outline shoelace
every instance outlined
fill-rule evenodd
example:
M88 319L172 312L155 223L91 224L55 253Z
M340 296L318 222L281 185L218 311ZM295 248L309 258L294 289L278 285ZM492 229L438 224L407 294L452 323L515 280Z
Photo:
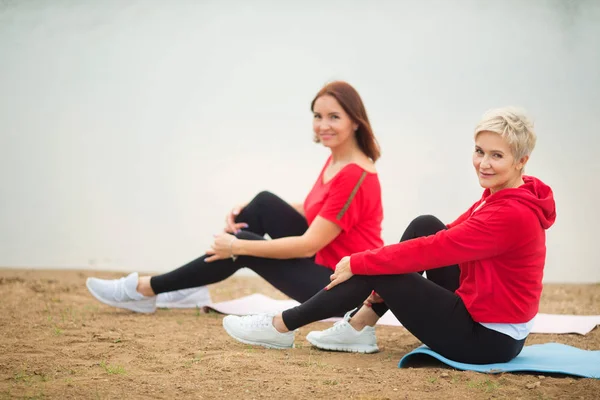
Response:
M275 315L269 314L260 314L258 315L242 316L241 323L252 328L255 328L268 326L272 326L272 320Z
M347 312L344 316L342 320L340 321L335 322L333 326L332 327L328 329L328 331L335 332L341 329L347 324L348 324L351 317L351 314L358 308L354 308L354 309Z

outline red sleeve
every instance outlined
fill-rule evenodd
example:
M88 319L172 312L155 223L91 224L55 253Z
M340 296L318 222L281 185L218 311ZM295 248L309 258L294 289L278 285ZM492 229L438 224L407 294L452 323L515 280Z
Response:
M366 177L367 173L358 166L353 165L343 169L334 177L326 199L318 215L336 224L344 231L349 231L359 221L360 215L360 205L357 199L360 188L363 182Z
M414 272L493 257L505 252L515 245L520 238L519 232L526 231L522 224L530 222L521 217L520 213L513 208L506 205L495 205L482 208L470 218L448 230L443 230L434 235L418 238L373 250L357 253L351 256L351 269L354 274L365 275L398 274Z

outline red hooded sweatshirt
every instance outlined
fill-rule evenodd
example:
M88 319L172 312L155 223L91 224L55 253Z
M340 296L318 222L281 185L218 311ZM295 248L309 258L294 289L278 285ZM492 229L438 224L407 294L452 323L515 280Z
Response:
M523 176L524 184L517 188L504 189L492 194L486 188L481 199L444 230L434 235L419 238L352 255L350 261L352 273L359 275L402 274L457 264L460 268L460 285L456 292L461 298L474 321L486 323L524 323L529 321L537 314L542 288L542 280L546 254L545 231L555 222L556 214L552 190L536 177Z

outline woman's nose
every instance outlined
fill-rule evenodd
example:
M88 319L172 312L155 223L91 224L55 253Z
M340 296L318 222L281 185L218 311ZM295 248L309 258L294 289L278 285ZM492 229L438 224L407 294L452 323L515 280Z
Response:
M321 131L325 131L329 129L330 127L329 123L325 122L326 121L322 121L318 123L318 130Z
M489 161L489 160L488 156L483 156L481 160L480 167L482 167L486 168L490 166Z

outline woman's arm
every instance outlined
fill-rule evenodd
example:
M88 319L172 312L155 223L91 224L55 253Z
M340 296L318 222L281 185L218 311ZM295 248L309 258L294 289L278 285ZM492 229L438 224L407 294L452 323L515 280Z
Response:
M360 210L353 199L366 174L360 167L344 169L330 187L326 201L321 207L319 214L312 222L306 232L300 236L279 238L266 241L236 239L233 235L223 234L217 235L211 249L206 252L210 257L205 260L208 262L232 256L251 256L278 259L303 258L312 256L336 238L343 229L349 231L360 219ZM302 204L290 204L304 216Z
M277 259L283 259L307 257L311 257L318 251L324 247L337 237L341 231L340 227L334 223L324 218L317 216L306 232L301 236L294 236L264 241L242 240L238 239L233 242L231 248L234 255L238 256L245 255Z
M494 257L507 251L516 243L529 236L539 223L534 214L521 211L509 206L494 206L483 209L472 217L451 229L440 231L434 235L422 237L373 250L352 254L350 262L353 274L367 275L398 274L416 272L469 261L478 260Z

